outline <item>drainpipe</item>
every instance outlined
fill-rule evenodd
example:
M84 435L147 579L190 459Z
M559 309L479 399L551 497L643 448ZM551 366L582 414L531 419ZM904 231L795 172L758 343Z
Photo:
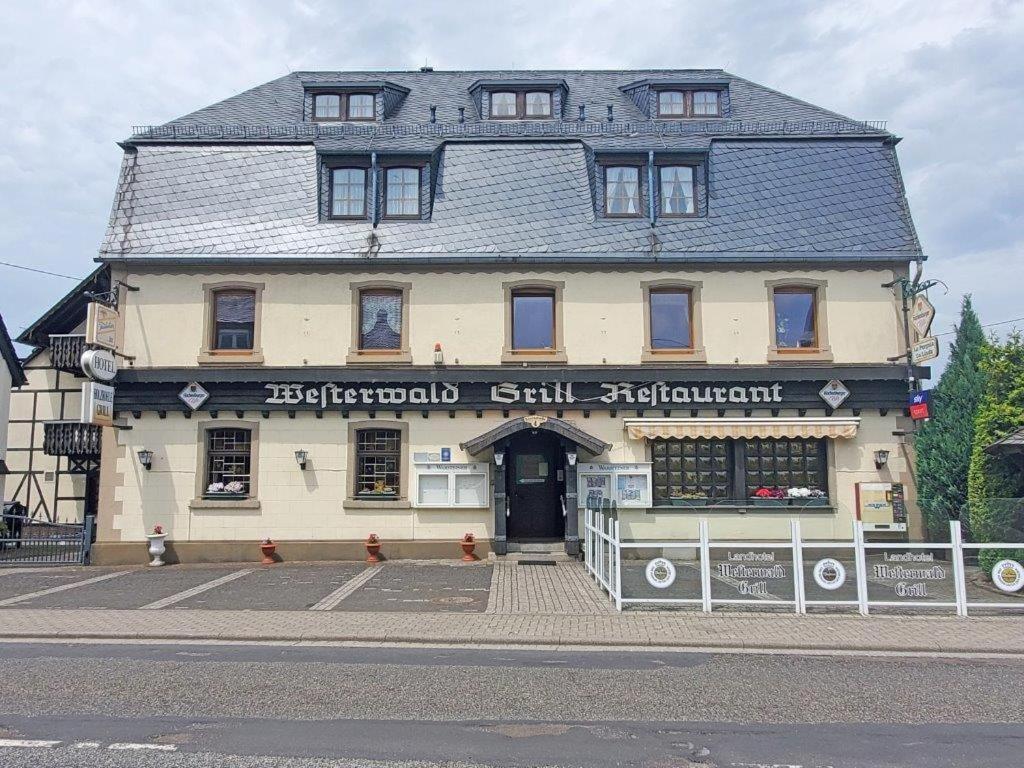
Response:
M378 199L378 176L377 155L374 151L371 155L371 195L372 207L371 212L372 225L375 230L379 222Z
M653 151L649 151L648 156L648 197L649 217L650 225L654 228L656 220L655 211L654 166L654 155Z

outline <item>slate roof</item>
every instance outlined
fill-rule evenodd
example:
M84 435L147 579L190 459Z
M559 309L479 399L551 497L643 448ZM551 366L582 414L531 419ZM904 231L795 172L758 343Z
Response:
M659 219L653 230L647 219L607 219L596 215L586 146L580 142L509 143L485 142L447 144L438 176L430 221L381 221L375 230L369 221L321 221L318 216L317 155L313 146L144 146L126 157L121 187L102 251L106 256L155 254L365 256L372 231L379 242L379 256L534 254L668 256L676 254L694 259L777 254L875 258L886 253L894 260L907 259L919 249L906 207L892 146L878 141L718 141L711 146L708 215L692 219Z
M2 317L0 315L0 357L5 363L9 371L13 386L22 386L27 384L27 379Z
M985 451L990 454L1009 453L1024 453L1024 425L1001 439L997 440L985 447Z

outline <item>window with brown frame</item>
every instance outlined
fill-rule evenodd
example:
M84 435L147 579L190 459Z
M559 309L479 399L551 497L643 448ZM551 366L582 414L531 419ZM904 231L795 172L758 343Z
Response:
M660 214L665 217L682 216L692 216L696 214L695 169L691 166L660 166L658 170L660 187Z
M721 97L718 90L669 90L657 91L657 117L662 118L674 119L690 117L715 117L721 115Z
M556 299L554 291L545 289L516 289L511 292L511 342L513 351L541 351L554 350L557 336L555 327L556 319L555 311Z
M384 217L389 218L418 218L420 214L420 193L421 169L410 167L394 167L386 169L384 194L385 198L385 204Z
M636 166L614 166L610 165L604 167L605 212L606 216L621 217L637 217L641 215L640 192L640 169Z
M366 186L366 168L361 168L331 168L330 205L330 218L365 218L367 213Z
M817 320L817 289L812 287L796 286L781 286L773 289L773 314L775 345L780 352L816 351L819 347Z
M364 289L359 292L359 351L383 351L392 352L402 349L403 295L402 290L386 289Z
M313 97L313 121L371 121L375 119L375 96L371 93L315 93Z
M401 452L402 448L401 431L396 429L365 429L356 431L356 457L355 470L356 478L354 494L357 498L398 498L401 493L400 483L401 473Z
M649 289L650 347L653 352L670 352L682 350L689 350L693 348L692 314L692 290L683 288L667 287Z
M537 119L552 118L552 92L544 91L496 91L490 93L490 107L489 116L493 119Z
M212 310L213 316L212 331L209 350L223 352L249 352L253 350L255 339L255 308L256 304L255 291L247 290L227 289L213 292Z

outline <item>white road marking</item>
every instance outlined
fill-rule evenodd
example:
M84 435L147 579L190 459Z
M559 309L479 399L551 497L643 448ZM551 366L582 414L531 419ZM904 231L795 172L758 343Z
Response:
M69 583L30 593L23 594L2 600L0 600L0 606L8 606L40 597L104 581L130 573L130 571L121 571L102 575L81 581Z
M205 583L162 599L150 603L141 607L142 610L152 610L161 609L180 602L209 590L230 582L252 572L255 569L243 569Z
M70 746L75 749L97 749L101 747L100 742L76 742Z
M107 746L107 750L147 750L171 752L177 751L177 746L168 744L134 743L113 743Z
M31 748L51 748L56 746L61 743L60 741L48 740L14 739L0 739L0 747Z
M376 565L368 568L325 597L308 609L314 611L327 611L332 609L379 573L384 565Z

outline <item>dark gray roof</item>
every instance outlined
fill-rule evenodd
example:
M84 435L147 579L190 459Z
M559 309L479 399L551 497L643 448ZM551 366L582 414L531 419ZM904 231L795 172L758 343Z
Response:
M18 342L38 348L46 346L49 342L48 335L55 334L68 333L78 326L86 317L87 306L90 301L89 293L103 293L110 290L109 267L100 265L74 288L52 306L38 319L21 333L17 338Z
M8 368L11 378L13 386L21 386L27 384L27 379L2 317L0 315L0 355Z
M584 431L571 422L556 417L518 417L504 422L498 426L470 440L460 443L461 447L471 455L476 455L519 432L526 430L538 430L548 431L563 437L595 456L599 455L612 448L610 444Z
M585 106L590 120L604 121L608 104L613 106L616 123L647 121L647 117L621 88L640 81L728 84L730 105L727 119L700 121L712 125L715 132L734 133L728 125L787 121L795 125L802 121L808 124L797 132L810 131L812 123L856 123L851 119L720 70L678 70L586 71L545 70L453 71L294 72L167 123L166 127L285 126L303 124L304 89L317 83L378 84L385 82L409 89L407 97L385 123L395 125L428 124L431 106L437 106L436 119L441 124L458 123L460 106L468 123L481 122L469 89L477 81L509 82L564 81L569 93L562 113L570 120L577 117L580 104ZM332 126L327 129L339 134L352 128L373 133L380 129L374 126Z
M1008 435L996 441L985 447L985 451L991 454L1008 453L1024 453L1024 425Z
M707 215L691 219L659 219L653 230L647 219L608 219L595 215L593 168L585 142L452 142L445 146L430 221L382 221L375 230L369 221L321 221L318 216L317 151L310 145L144 146L127 155L115 207L102 255L214 255L360 257L366 253L371 232L379 239L381 257L490 256L508 253L539 256L600 257L625 254L635 258L680 256L693 260L772 254L776 257L908 260L920 251L905 201L892 144L882 140L718 140L710 145Z

